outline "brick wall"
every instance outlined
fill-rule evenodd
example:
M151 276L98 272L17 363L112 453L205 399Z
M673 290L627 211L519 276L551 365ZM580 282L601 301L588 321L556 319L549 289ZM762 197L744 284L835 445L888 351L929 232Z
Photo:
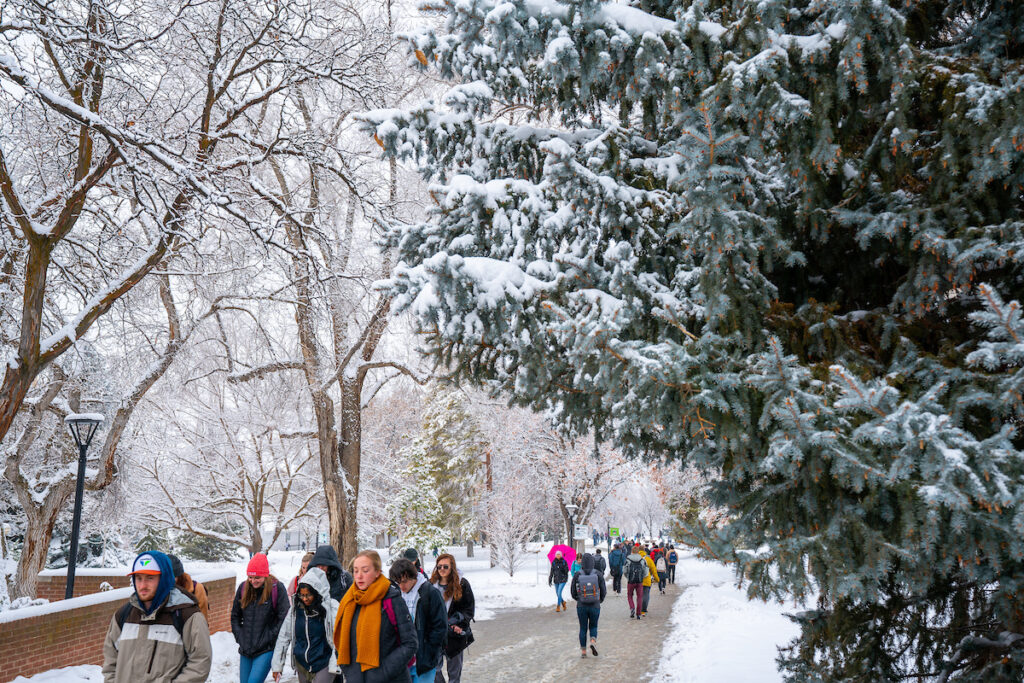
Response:
M102 651L103 641L112 616L133 592L129 587L50 604L0 613L0 683L5 683L19 676L27 676L51 669L86 664L102 664ZM233 573L219 572L208 577L196 576L206 586L210 596L211 632L230 630L230 610L235 588L235 577ZM63 576L59 595L63 598ZM76 594L80 577L76 577Z
M113 588L124 588L130 586L130 579L126 576L128 568L121 572L114 572L107 574L91 574L85 575L76 573L73 597L79 597L100 592L100 587L103 582L109 583ZM66 576L55 572L43 572L38 577L36 598L48 599L51 603L65 598Z

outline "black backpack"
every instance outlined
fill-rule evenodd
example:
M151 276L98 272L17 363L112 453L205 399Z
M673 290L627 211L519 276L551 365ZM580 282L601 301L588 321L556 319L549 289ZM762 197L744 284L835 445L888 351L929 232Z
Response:
M627 583L632 584L642 583L644 575L644 559L638 560L627 560L627 569L626 573L627 579Z

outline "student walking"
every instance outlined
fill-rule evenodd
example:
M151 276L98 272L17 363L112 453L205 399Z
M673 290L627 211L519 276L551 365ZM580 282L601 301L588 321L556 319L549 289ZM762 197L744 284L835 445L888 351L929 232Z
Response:
M675 581L676 566L678 562L678 554L674 546L670 544L667 555L668 569L668 578L670 583L674 585Z
M565 610L565 601L562 595L565 586L569 579L569 566L561 551L556 551L555 557L551 563L548 580L549 586L554 585L556 596L556 612Z
M607 569L607 563L605 557L603 556L600 548L597 548L595 552L596 554L594 558L595 564L595 570L603 576Z
M411 683L409 667L417 652L417 639L411 616L400 591L383 575L381 558L375 550L362 550L353 560L353 583L340 602L336 618L333 637L339 663L346 683Z
M333 647L333 629L339 602L330 597L330 584L325 574L318 568L312 568L304 573L298 583L291 610L279 633L274 650L271 669L275 683L280 679L286 659L290 659L301 683L331 683L340 671L337 665L337 657Z
M623 570L626 554L623 550L620 543L615 543L613 550L609 554L608 561L613 583L613 589L616 594L621 594L621 583Z
M592 654L598 657L598 652L596 647L601 604L606 597L606 586L603 574L596 570L594 555L588 553L583 556L580 573L574 575L570 588L572 598L577 601L577 614L580 627L579 632L579 638L582 659L587 657L587 636L589 631L589 643Z
M209 627L195 600L176 587L170 559L162 553L149 551L137 555L129 574L134 590L129 600L112 618L104 640L102 673L105 683L134 683L141 681L156 683L204 683L211 671L212 655Z
M234 597L231 613L232 632L237 643L240 656L240 683L263 683L270 671L275 647L281 627L285 622L289 611L286 587L270 574L267 556L258 552L251 559L247 568L247 580L240 585Z
M208 592L203 584L193 579L189 574L185 572L182 564L179 558L175 555L169 553L168 557L171 563L175 579L175 586L195 599L197 604L208 624L209 622L209 607Z
M659 580L659 589L661 594L665 594L665 587L668 576L668 564L664 552L662 552L657 555L655 562Z
M444 600L440 591L436 590L419 568L407 557L396 560L390 568L389 577L400 589L413 620L417 635L418 646L415 663L409 667L409 672L413 683L434 683L438 666L441 661L443 648L447 642L448 622Z
M351 574L343 569L336 552L332 545L325 544L317 547L313 557L309 561L309 567L319 567L327 577L331 587L331 596L336 600L340 601L345 593L352 584L353 578Z
M659 581L658 572L649 554L642 550L640 553L649 570L643 581L643 596L642 615L646 616L648 608L652 583Z
M649 579L649 571L644 559L635 549L626 559L624 570L627 583L627 598L630 609L631 618L635 617L640 620L643 612L643 582ZM634 603L634 594L637 599Z
M460 683L465 650L474 640L470 624L475 615L475 599L469 582L458 573L454 557L444 552L438 558L430 581L441 593L447 609L448 623L447 641L444 656L449 683ZM439 664L435 677L435 683L445 683L442 669Z

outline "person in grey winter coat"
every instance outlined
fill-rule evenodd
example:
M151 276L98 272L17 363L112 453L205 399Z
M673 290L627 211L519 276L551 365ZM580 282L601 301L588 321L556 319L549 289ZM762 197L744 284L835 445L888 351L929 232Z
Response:
M594 656L598 656L596 645L598 630L598 622L600 615L600 606L606 596L606 586L603 574L596 570L594 556L588 553L583 556L581 563L581 571L574 575L570 588L571 597L577 601L577 614L580 627L579 638L583 658L587 657L587 635L589 630L590 642L590 650Z
M151 551L140 553L135 560L130 574L135 591L128 601L112 618L104 640L102 674L105 683L205 683L211 670L212 654L209 627L195 600L174 585L175 580L170 560L162 553Z
M330 596L330 586L325 574L317 567L308 570L299 580L288 617L279 632L273 655L271 670L275 683L280 680L286 660L290 660L299 678L300 683L331 683L340 672L333 644L333 629L339 603Z

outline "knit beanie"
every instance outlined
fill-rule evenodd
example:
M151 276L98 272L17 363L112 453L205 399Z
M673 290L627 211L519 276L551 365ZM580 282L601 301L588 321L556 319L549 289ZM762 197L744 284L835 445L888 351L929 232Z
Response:
M248 577L266 577L270 575L268 557L262 553L256 553L248 563L247 572Z

